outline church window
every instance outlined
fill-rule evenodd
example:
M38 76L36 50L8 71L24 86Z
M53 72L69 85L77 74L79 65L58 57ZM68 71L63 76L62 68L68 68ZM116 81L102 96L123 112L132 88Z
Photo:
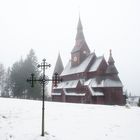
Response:
M77 61L77 57L75 56L73 60L74 60L75 63Z
M84 50L83 53L84 54L88 53Z

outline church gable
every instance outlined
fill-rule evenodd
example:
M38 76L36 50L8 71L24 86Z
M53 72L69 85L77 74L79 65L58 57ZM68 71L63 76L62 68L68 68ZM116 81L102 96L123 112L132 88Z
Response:
M102 56L103 57L99 58L99 60L97 60L97 65L98 63L98 61L100 61L98 66L97 70L97 74L100 75L105 75L107 67L107 63L104 57ZM100 60L101 58L102 58L101 62Z
M93 72L97 71L97 70L99 67L104 58L103 56L99 57L96 57L96 58L94 62L91 66L89 70L89 72Z
M96 54L92 53L82 62L82 63L75 67L71 67L71 61L68 62L68 63L61 74L61 76L69 75L79 73L85 72L88 66L88 65L94 56Z

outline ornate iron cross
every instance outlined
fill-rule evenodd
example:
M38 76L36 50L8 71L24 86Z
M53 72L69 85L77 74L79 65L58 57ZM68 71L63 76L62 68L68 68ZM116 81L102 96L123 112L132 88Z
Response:
M34 87L34 82L38 81L38 83L39 81L41 85L42 83L43 89L42 104L42 132L41 136L44 136L44 114L45 106L44 108L45 94L45 84L48 84L49 81L52 81L55 87L57 87L57 84L62 81L62 78L59 77L58 73L55 73L52 79L49 79L48 76L45 75L45 69L48 69L46 68L51 66L51 65L46 63L46 59L43 59L43 62L36 67L43 69L42 70L43 72L39 79L36 79L35 75L32 73L30 78L26 80L28 81L26 82L30 82L31 83L31 87Z

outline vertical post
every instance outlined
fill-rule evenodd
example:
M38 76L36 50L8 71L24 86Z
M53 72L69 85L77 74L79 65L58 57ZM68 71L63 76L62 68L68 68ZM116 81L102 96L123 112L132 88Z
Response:
M41 68L43 71L43 75L38 79L35 78L33 73L32 75L31 73L31 78L26 80L28 81L26 82L30 82L31 83L31 87L34 87L34 82L37 81L41 83L43 87L42 103L42 131L41 136L44 136L44 132L45 124L44 126L45 120L45 116L44 118L45 114L45 84L48 84L45 82L49 81L53 81L55 83L54 86L57 86L57 83L60 81L62 81L62 79L58 77L58 75L56 72L53 79L50 79L45 76L45 70L46 68L51 66L51 65L46 63L46 61L45 63L46 59L43 59L43 63L39 64L38 67L38 68L42 67Z
M44 123L45 117L44 119L44 114L45 106L44 108L45 95L45 61L47 60L43 59L43 80L42 78L43 82L43 95L42 99L43 97L42 104L42 136L44 136L44 126L45 128Z

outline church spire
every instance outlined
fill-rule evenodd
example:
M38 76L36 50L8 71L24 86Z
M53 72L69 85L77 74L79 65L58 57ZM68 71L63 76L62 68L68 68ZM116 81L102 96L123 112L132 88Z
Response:
M79 15L79 19L78 23L77 28L76 41L79 40L85 40L85 38L83 32L83 28L80 17Z
M115 62L112 56L112 50L110 50L110 55L108 61L108 66L106 72L108 74L118 74L118 72L114 64Z
M77 27L77 32L75 40L75 45L73 49L72 48L71 57L71 65L72 67L77 66L83 62L88 56L90 54L90 50L87 44L83 33L83 29L80 17L79 15L79 19Z
M110 48L110 55L108 61L109 64L114 64L115 62L112 56L112 50Z
M62 60L59 52L58 56L54 70L53 74L57 72L59 75L61 74L64 68L63 65Z

